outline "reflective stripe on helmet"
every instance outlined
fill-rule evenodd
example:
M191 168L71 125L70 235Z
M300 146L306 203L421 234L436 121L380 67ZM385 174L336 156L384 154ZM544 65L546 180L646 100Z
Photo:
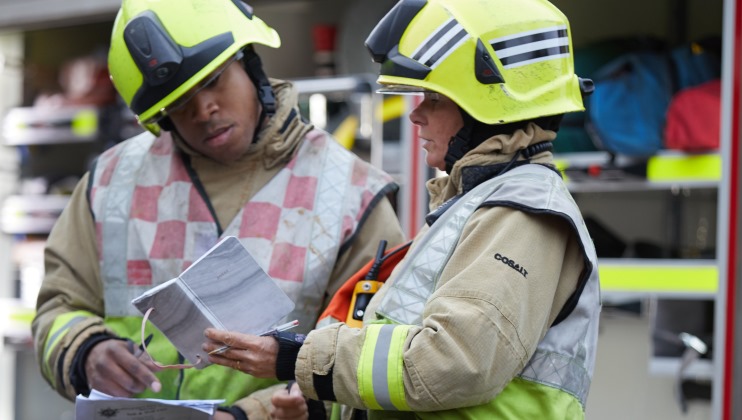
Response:
M435 68L437 64L443 60L449 55L465 41L470 37L466 31L455 19L451 18L437 29L425 40L421 44L416 51L412 53L412 58L430 68Z
M368 408L379 410L409 411L410 409L405 399L403 374L404 368L403 358L404 344L411 326L407 325L380 325L374 324L366 327L366 335L361 354L357 371L359 391L360 396Z
M422 3L407 0L400 3L387 14L374 29L366 42L374 61L381 63L378 82L386 92L433 91L447 96L476 121L489 125L501 125L584 110L580 79L575 75L569 26L566 16L547 0L432 0Z
M566 25L562 25L554 28L546 28L517 34L491 40L489 42L502 63L504 68L508 69L545 60L569 56L569 37Z

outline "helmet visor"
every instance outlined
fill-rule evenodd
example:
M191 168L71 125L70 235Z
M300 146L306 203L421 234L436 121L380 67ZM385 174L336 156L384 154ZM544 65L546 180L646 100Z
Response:
M200 91L214 83L232 63L241 59L244 55L243 49L239 51L210 74L188 91L175 100L169 105L159 110L151 117L143 121L140 120L140 124L146 126L159 123L161 120L184 108L188 102L196 96Z
M414 95L416 96L431 92L430 90L417 86L396 84L392 85L383 85L375 92L382 94L407 95Z

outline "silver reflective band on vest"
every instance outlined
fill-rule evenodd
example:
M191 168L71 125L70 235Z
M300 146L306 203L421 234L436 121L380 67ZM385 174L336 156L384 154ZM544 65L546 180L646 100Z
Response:
M132 198L135 190L137 175L143 161L155 139L148 131L137 136L128 142L123 152L110 181L110 196L104 205L101 221L105 226L102 231L101 242L107 245L103 249L101 266L102 276L105 280L104 294L107 315L120 316L130 315L133 309L130 303L132 299L138 296L152 286L133 287L128 285L127 274L127 266L128 232Z
M347 191L348 183L339 180L350 180L353 164L350 154L333 153L334 149L340 145L333 141L329 145L323 162L318 162L318 167L325 168L318 175L318 192L314 207L317 220L312 224L310 244L313 249L306 254L307 259L302 287L302 299L287 319L298 319L301 326L310 326L316 322L316 310L321 307L325 296L326 286L337 257L337 253L341 235L344 205L343 198L348 196ZM302 149L309 146L304 144Z
M585 257L593 265L586 284L576 306L566 319L549 329L519 377L528 380L560 389L576 397L584 407L594 367L600 306L600 294L595 250L578 208L560 177L551 170L540 165L530 164L515 168L505 174L482 183L463 197L439 218L406 259L382 300L376 312L397 323L409 325L421 325L423 309L432 293L468 219L480 205L515 206L522 211L545 212L566 218L575 229L579 237Z
M428 231L425 238L425 246L417 246L405 259L396 280L387 291L377 311L385 317L397 323L409 325L421 325L423 308L434 289L440 274L446 264L458 241L461 229L477 207L490 195L489 183L484 183L475 188L446 211Z

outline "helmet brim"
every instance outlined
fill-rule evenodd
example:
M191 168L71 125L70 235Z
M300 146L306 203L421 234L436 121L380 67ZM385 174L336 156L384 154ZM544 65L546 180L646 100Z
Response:
M382 94L405 95L414 95L416 96L424 94L426 92L430 92L430 90L417 86L394 84L390 84L388 85L383 85L375 92Z

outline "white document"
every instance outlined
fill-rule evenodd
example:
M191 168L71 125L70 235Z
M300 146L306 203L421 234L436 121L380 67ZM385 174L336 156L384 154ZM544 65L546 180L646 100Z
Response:
M216 411L217 407L226 400L170 400L150 399L120 398L111 396L93 389L88 397L78 395L75 404L75 420L114 420L118 419L155 420L210 420Z
M149 319L175 346L183 356L200 369L208 365L208 358L201 348L204 341L203 331L208 327L259 335L275 326L294 309L294 303L258 264L236 237L229 236L223 239L196 261L179 276L149 290L131 302L144 314L149 308L154 308Z

